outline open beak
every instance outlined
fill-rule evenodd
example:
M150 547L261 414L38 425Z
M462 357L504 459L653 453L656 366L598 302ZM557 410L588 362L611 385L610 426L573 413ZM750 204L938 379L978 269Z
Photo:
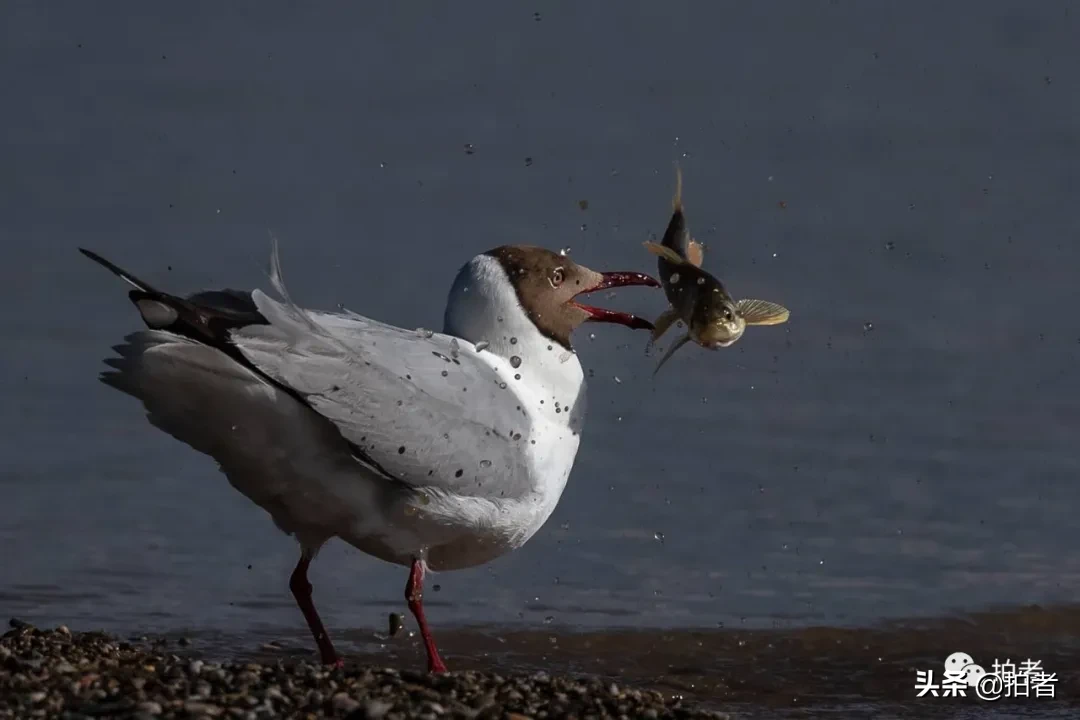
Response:
M646 274L637 272L607 272L601 274L601 281L596 285L583 291L577 295L585 294L618 287L638 285L654 287L660 287L660 283ZM629 313L614 311L581 304L574 302L575 305L587 313L590 321L622 324L632 329L639 329L652 330L654 326L649 321Z

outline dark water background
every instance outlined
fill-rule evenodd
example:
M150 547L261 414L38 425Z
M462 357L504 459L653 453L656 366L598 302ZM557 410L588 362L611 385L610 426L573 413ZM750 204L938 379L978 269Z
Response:
M584 650L578 670L619 673L611 658L646 656L671 632L694 684L716 690L744 632L754 644L811 626L866 629L888 622L945 624L907 637L920 668L963 646L919 645L918 637L941 640L942 627L981 627L987 654L1020 637L1034 612L1064 675L1080 666L1075 605L1080 593L1079 381L1080 229L1080 9L1063 2L843 2L387 5L6 3L0 9L0 330L7 346L0 356L0 611L37 621L123 632L194 633L216 647L256 648L267 637L286 637L306 652L309 640L285 584L297 551L262 512L230 488L209 460L150 427L137 403L95 381L109 347L140 324L119 283L74 251L87 245L168 290L263 286L269 229L278 234L292 294L307 307L347 307L401 326L438 326L452 274L472 255L505 242L571 248L573 258L596 269L656 269L639 244L666 225L675 160L683 166L689 223L710 248L705 262L737 295L774 299L793 309L788 326L752 330L730 351L683 350L654 381L643 335L607 325L584 329L575 340L584 365L592 370L589 419L573 477L553 518L528 546L485 567L434 577L428 616L467 665L491 636L506 646L502 662L558 666L549 635L603 637L609 645ZM318 608L343 645L385 654L371 637L402 604L405 573L333 543L312 567ZM606 304L654 316L664 307L659 293L631 289ZM856 652L807 652L825 664L863 663ZM856 682L856 704L887 699ZM674 670L659 659L645 674ZM503 632L534 638L516 646Z

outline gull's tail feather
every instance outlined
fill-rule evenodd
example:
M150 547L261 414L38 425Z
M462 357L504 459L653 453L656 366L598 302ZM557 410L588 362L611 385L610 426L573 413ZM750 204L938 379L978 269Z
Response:
M232 432L223 432L230 427L236 432L236 420L228 417L227 407L240 404L238 395L262 384L262 380L257 375L206 344L163 330L143 330L126 335L124 343L113 347L117 355L104 360L109 369L99 375L102 382L141 401L152 424L175 438L208 455L216 456L226 449ZM207 422L206 418L213 416L215 421Z

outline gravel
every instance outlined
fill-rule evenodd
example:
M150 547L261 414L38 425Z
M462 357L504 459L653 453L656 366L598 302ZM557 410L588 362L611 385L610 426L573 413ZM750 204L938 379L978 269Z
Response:
M727 718L726 714L689 707L681 698L666 697L656 691L631 688L600 678L574 678L537 673L528 675L463 672L434 676L405 671L349 665L342 669L330 669L306 661L279 661L273 664L208 662L194 657L163 653L159 648L129 643L101 633L72 632L63 626L46 631L12 619L12 629L0 638L0 718L107 717L138 718L240 718L244 719L342 717L352 720L461 718L523 720L530 718Z

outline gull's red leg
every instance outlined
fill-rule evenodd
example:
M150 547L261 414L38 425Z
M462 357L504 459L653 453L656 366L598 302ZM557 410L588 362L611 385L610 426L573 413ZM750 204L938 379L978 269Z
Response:
M427 655L428 669L429 673L439 673L446 672L447 668L441 659L425 619L422 603L424 568L419 560L413 558L409 578L405 590L405 596L410 610L417 620Z
M307 571L312 557L308 552L304 551L290 578L290 588L302 613L313 635L320 652L322 663L328 665L343 666L343 662L337 655L312 601L312 586L307 578Z

